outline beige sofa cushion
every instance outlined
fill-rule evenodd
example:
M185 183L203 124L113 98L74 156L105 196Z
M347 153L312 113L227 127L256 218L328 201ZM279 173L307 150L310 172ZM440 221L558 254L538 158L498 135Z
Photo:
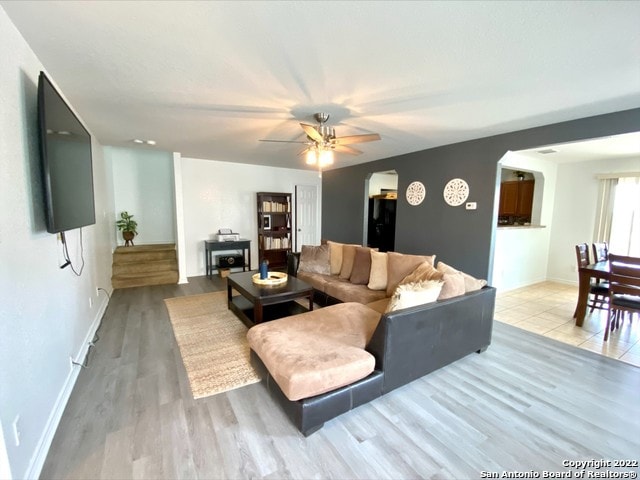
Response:
M371 248L365 247L356 247L353 266L350 278L349 277L350 282L354 284L365 285L369 283L370 272L371 268Z
M256 325L249 330L247 337L250 347L257 354L285 395L293 401L318 395L348 385L369 375L375 367L375 358L364 349L371 337L380 319L380 313L358 303L343 303L310 312Z
M366 306L380 313L380 314L384 314L387 310L388 302L389 304L390 299L389 297L385 297L385 298L366 304Z
M311 273L330 274L329 249L329 245L310 246L312 245L302 245L298 270Z
M325 289L325 293L343 302L357 302L366 305L366 304L386 297L385 291L368 289L366 285L356 285L349 282L336 280L326 284Z
M423 256L403 254L394 252L387 252L388 264L388 272L386 292L387 296L391 296L400 282L420 264L426 261L431 263L433 265L435 259L435 255L431 256Z
M334 281L340 281L337 277L328 275L298 271L297 278L310 284L314 288L319 291L324 292L326 291L326 285Z
M386 290L387 284L387 253L370 250L371 260L371 267L368 288L374 290Z

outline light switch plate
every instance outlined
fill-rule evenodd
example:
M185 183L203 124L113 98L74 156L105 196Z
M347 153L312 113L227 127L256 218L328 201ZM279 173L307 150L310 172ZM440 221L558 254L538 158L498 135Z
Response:
M477 208L477 203L475 202L467 202L465 206L466 210L476 210Z

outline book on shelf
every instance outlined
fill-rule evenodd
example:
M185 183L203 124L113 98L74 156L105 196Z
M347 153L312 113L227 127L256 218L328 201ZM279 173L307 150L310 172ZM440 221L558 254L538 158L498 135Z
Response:
M264 250L286 249L290 248L290 239L287 237L276 237L264 236L262 242Z
M286 213L290 212L290 203L288 199L286 204L274 201L262 201L262 211L268 213Z

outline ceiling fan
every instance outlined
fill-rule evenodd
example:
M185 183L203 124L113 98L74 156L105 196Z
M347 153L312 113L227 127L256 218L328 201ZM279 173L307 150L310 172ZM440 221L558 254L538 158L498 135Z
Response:
M260 141L268 142L289 143L295 143L307 145L298 155L306 154L308 164L326 165L332 163L333 159L333 152L344 153L355 155L361 155L363 152L348 145L381 140L380 134L375 133L336 137L334 128L325 125L330 116L330 113L314 113L314 117L319 125L313 125L302 123L300 125L307 136L307 141L296 141L261 139Z

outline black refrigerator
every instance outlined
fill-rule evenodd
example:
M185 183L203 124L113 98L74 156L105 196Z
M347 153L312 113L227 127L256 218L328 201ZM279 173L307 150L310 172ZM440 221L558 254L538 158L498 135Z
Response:
M374 248L378 248L381 252L394 251L395 235L396 207L397 199L379 198L373 197L369 199L368 226L367 246Z

